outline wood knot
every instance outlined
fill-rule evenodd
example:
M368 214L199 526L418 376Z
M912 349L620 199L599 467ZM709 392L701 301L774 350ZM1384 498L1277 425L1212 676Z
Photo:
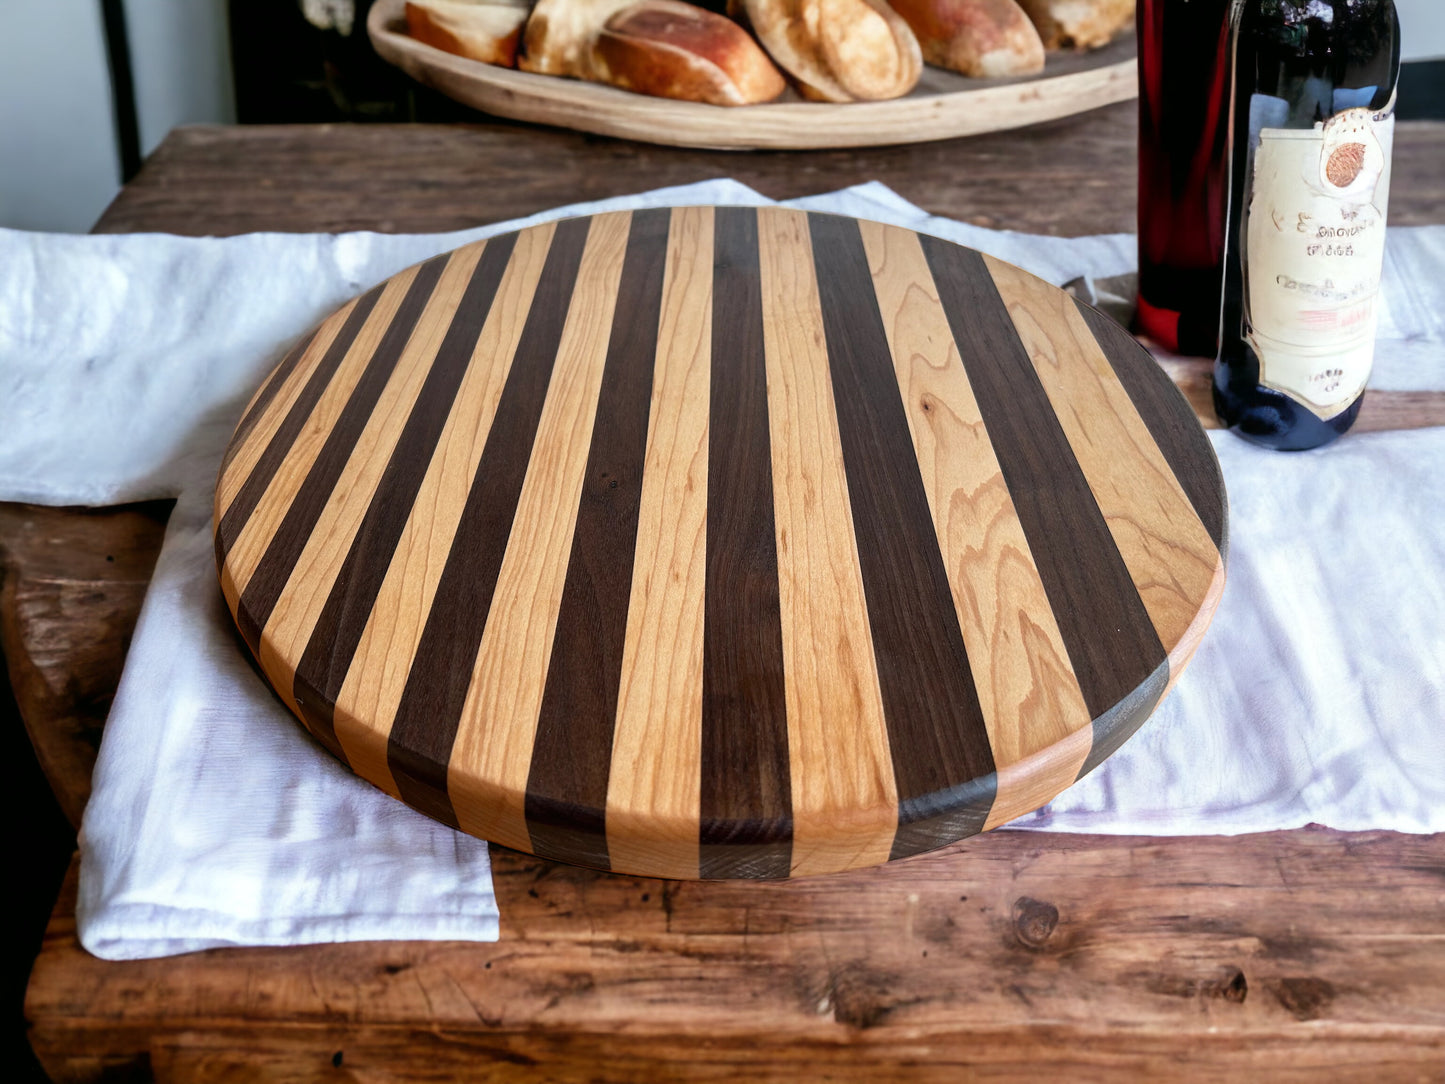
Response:
M1013 903L1012 916L1015 933L1020 943L1030 949L1041 949L1053 934L1058 924L1059 914L1057 907L1049 903L1026 897L1021 897Z
M1248 985L1247 980L1241 969L1237 968L1228 969L1228 978L1205 986L1205 993L1209 996L1219 998L1232 1003L1242 1003L1246 1000L1248 993Z
M1336 996L1335 987L1326 980L1314 977L1286 977L1271 985L1271 990L1284 1008L1301 1021L1316 1019L1323 1015Z

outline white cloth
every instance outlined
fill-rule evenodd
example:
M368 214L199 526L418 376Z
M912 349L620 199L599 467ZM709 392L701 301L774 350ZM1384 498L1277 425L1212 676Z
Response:
M215 585L208 514L219 458L242 403L292 340L349 297L430 254L543 218L623 207L770 202L735 182L719 181L554 211L528 220L446 235L253 235L219 240L150 235L74 237L0 231L0 499L93 504L179 496L102 745L83 833L79 931L86 948L109 959L155 956L213 946L363 939L492 939L498 928L485 846L412 812L349 774L304 735L247 664ZM1232 500L1230 580L1220 611L1190 671L1140 735L1096 772L1019 826L1071 831L1171 834L1262 831L1314 822L1349 828L1445 831L1445 750L1439 725L1445 706L1445 520L1439 479L1445 471L1445 428L1412 433L1355 436L1320 451L1291 456L1261 451L1223 434L1215 438ZM1445 227L1391 231L1375 388L1445 388ZM877 183L795 202L795 206L899 223L988 251L1056 282L1121 275L1134 268L1133 237L1047 238L985 230L928 215Z

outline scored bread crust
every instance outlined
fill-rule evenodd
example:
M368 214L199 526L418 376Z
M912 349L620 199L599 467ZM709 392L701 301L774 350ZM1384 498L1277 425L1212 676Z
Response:
M1045 65L1045 50L1039 32L1016 0L891 0L896 11L910 25L918 39L924 58L928 63L957 71L972 77L996 78L1038 73Z
M655 96L732 106L766 102L781 94L786 84L780 72L748 33L728 18L676 0L644 0L611 16L597 37L593 60L597 78L612 85Z
M743 14L772 58L795 78L804 97L835 102L889 99L904 96L916 86L922 70L922 54L912 30L884 0L730 0L729 12Z
M408 32L412 38L444 51L486 63L510 67L515 65L522 29L532 8L532 0L408 0L405 7Z
M1108 44L1116 34L1132 21L1135 11L1135 0L1019 0L1035 24L1046 47L1051 50L1063 48L1092 49Z
M786 84L774 64L746 31L728 18L677 0L539 0L525 29L518 66L527 71L585 79L651 95L723 105L743 105L770 100L782 92Z

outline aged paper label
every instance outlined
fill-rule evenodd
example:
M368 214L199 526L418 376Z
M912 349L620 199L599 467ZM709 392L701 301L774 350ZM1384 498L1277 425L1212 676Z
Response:
M1260 360L1260 383L1291 396L1326 420L1348 408L1365 388L1373 358L1385 244L1393 115L1349 108L1311 130L1262 128L1257 152L1246 244L1249 341Z

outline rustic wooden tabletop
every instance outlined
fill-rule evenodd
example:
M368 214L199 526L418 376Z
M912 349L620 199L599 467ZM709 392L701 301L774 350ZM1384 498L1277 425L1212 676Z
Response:
M1233 1070L1282 1079L1439 1079L1445 1060L1445 838L1307 830L1244 837L1171 839L994 833L888 867L780 883L681 883L602 874L492 848L503 935L497 944L373 943L214 951L152 961L110 964L88 956L75 940L73 863L32 975L26 1006L34 1048L55 1080L434 1079L605 1081L1014 1077L1215 1079ZM1133 229L1134 110L1124 105L1038 129L959 142L854 152L728 154L672 150L514 126L187 128L173 133L102 218L96 230L228 234L252 230L443 230L502 220L563 203L726 175L782 198L878 179L927 209L987 226L1075 235ZM43 766L71 820L83 810L95 747L169 510L163 502L100 511L0 505L0 637L20 707ZM1400 125L1392 223L1445 222L1445 124ZM1395 428L1445 424L1445 396L1370 397L1361 426ZM1202 411L1208 368L1185 364L1171 373Z

